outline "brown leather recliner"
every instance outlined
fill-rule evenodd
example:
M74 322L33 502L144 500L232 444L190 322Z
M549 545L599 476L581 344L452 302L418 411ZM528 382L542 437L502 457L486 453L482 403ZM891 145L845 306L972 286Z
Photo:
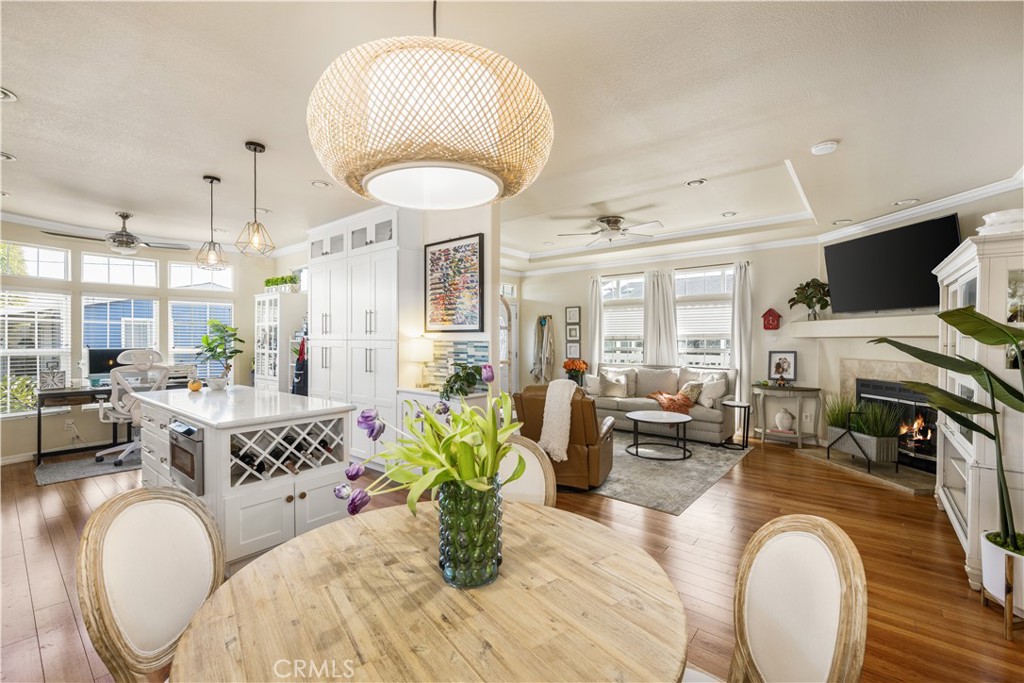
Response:
M576 389L571 404L571 418L569 444L567 450L568 458L561 462L552 462L558 484L585 490L603 484L612 467L614 417L608 416L602 421L598 420L595 402L580 389ZM532 385L524 388L522 392L513 394L517 418L523 425L520 433L531 440L539 441L541 433L547 389L547 385Z

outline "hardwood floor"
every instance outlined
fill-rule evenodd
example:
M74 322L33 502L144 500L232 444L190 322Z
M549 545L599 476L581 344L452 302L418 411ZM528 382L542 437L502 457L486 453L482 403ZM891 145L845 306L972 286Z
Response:
M863 558L868 581L870 619L862 681L1021 681L1024 676L1024 635L1011 644L1001 637L1001 611L980 606L977 594L969 589L963 570L963 552L945 516L930 497L912 497L792 453L788 448L772 445L754 450L679 517L594 495L559 492L557 506L604 523L649 552L661 564L681 594L687 613L690 663L724 678L733 646L732 598L736 568L746 540L765 522L782 514L805 513L820 515L838 523L853 539ZM78 609L74 563L79 534L92 511L111 495L138 486L139 472L127 472L36 488L30 462L0 467L0 516L2 520L2 681L107 681L111 678L92 648ZM402 502L400 495L374 504Z

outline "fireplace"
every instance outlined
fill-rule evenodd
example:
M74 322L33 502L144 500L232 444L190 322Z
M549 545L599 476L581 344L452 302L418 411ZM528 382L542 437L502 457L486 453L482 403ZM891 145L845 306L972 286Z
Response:
M937 422L938 414L927 402L924 396L907 388L896 382L857 378L856 383L856 397L858 402L877 402L899 405L903 411L899 440L899 464L934 473L937 453Z

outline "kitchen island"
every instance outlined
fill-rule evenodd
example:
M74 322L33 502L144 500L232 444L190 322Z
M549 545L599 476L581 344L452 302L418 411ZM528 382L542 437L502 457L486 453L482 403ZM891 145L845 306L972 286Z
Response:
M173 486L193 493L205 503L221 528L228 565L260 553L306 531L347 516L346 505L332 494L335 486L342 481L348 461L353 405L243 386L233 386L224 391L169 390L137 394L142 406L142 482L144 486Z

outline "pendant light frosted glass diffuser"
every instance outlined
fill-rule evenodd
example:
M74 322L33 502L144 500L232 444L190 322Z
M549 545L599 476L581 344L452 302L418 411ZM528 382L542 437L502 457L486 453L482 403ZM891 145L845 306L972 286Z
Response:
M312 146L327 173L362 196L400 207L426 210L467 208L512 197L527 187L538 177L548 158L554 138L551 112L538 86L510 60L486 48L453 39L430 37L396 37L369 42L348 50L329 65L312 91L307 111L307 125Z
M196 267L206 270L224 270L229 264L221 245L214 240L213 213L213 186L221 182L217 176L204 176L202 180L210 184L210 240L201 246L195 260Z
M246 141L245 148L253 153L253 187L254 191L253 210L253 220L246 223L235 244L239 251L245 256L258 255L267 256L276 248L266 228L257 218L257 190L256 159L257 155L264 152L266 148L261 142Z

